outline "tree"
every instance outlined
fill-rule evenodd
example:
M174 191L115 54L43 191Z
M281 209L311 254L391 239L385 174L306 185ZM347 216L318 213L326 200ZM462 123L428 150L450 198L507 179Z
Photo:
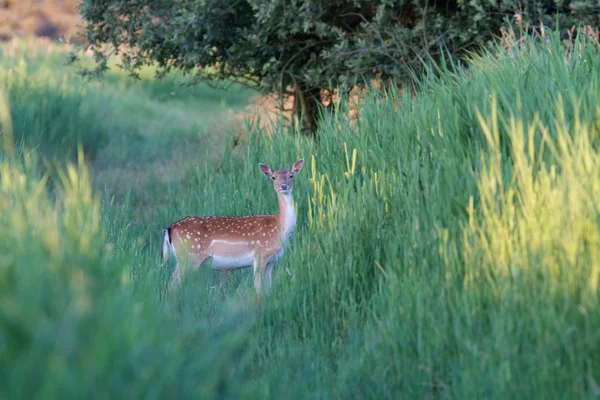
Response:
M300 119L303 131L313 132L317 127L320 96L323 91L333 92L333 88L352 88L356 83L377 75L382 81L406 78L410 70L418 70L428 55L433 55L441 43L451 53L467 50L490 39L505 21L520 12L519 23L526 23L528 18L535 23L557 10L553 3L541 0L528 1L524 11L519 11L520 3L515 1L406 0L91 0L82 0L80 12L83 19L85 40L93 50L97 64L92 70L82 69L81 74L96 76L106 70L108 57L113 54L119 55L124 69L135 77L140 67L149 64L158 64L158 77L163 76L171 70L180 70L191 75L194 81L234 81L257 88L264 93L278 93L282 101L285 96L294 95L293 114ZM599 14L595 12L581 15L597 22ZM577 13L568 7L565 0L564 13ZM594 0L584 0L576 4L592 4Z

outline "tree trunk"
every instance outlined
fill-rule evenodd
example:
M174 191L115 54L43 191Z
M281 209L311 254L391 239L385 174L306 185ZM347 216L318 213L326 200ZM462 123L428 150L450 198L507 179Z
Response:
M321 92L319 88L307 88L301 84L297 84L294 96L293 115L300 123L301 133L308 135L314 135L318 127L320 96Z

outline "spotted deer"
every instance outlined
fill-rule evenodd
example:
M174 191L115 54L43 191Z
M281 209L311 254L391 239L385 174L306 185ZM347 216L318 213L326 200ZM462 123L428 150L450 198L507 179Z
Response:
M277 214L236 217L226 216L187 217L174 223L164 230L163 251L163 260L166 261L171 254L176 260L176 266L172 276L170 286L181 283L181 269L184 262L196 269L207 261L212 269L220 270L226 278L232 270L253 266L254 286L257 292L261 293L261 285L264 277L264 288L267 293L271 286L272 271L275 261L283 255L287 243L296 226L296 214L292 200L293 177L303 168L304 159L300 159L289 169L281 169L274 171L267 165L259 164L261 172L272 180L278 198L279 210Z

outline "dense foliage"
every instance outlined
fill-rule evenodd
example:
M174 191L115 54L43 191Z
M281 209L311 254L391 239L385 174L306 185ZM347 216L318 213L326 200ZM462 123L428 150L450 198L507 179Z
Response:
M452 54L459 54L489 41L504 23L513 23L526 29L531 25L560 26L566 30L577 24L600 25L600 10L593 0L557 3L539 0L522 3L513 0L494 2L479 0L472 1L386 0L365 1L353 0L303 1L261 0L228 1L198 0L144 0L125 2L118 0L83 0L80 12L86 25L85 38L96 52L98 67L92 71L82 70L84 74L104 71L108 54L119 54L124 68L134 74L142 66L148 63L158 63L160 75L174 68L190 72L199 80L235 80L258 87L264 92L279 93L283 99L287 94L294 94L294 110L297 116L303 115L303 128L313 130L316 126L319 99L323 91L351 87L371 77L406 79L411 70L421 71L423 59L436 54L441 45Z

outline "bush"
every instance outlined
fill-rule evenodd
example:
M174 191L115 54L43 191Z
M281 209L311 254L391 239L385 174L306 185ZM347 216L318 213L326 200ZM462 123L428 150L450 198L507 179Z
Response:
M304 128L314 132L319 111L317 104L324 89L333 94L335 89L350 88L366 79L377 77L383 81L394 80L406 81L412 71L422 71L422 60L435 56L441 47L456 57L485 44L498 35L503 24L516 24L527 30L540 24L552 28L559 26L563 32L579 25L600 26L600 11L593 0L564 2L530 1L523 7L516 1L399 1L293 1L269 0L233 1L151 1L123 2L119 0L86 0L82 3L81 14L86 25L85 37L96 54L97 69L82 69L82 74L99 74L107 68L107 55L113 52L122 59L122 66L133 75L145 64L156 63L161 67L158 77L175 68L192 74L195 80L234 80L260 88L264 93L294 94L294 115L301 117Z

